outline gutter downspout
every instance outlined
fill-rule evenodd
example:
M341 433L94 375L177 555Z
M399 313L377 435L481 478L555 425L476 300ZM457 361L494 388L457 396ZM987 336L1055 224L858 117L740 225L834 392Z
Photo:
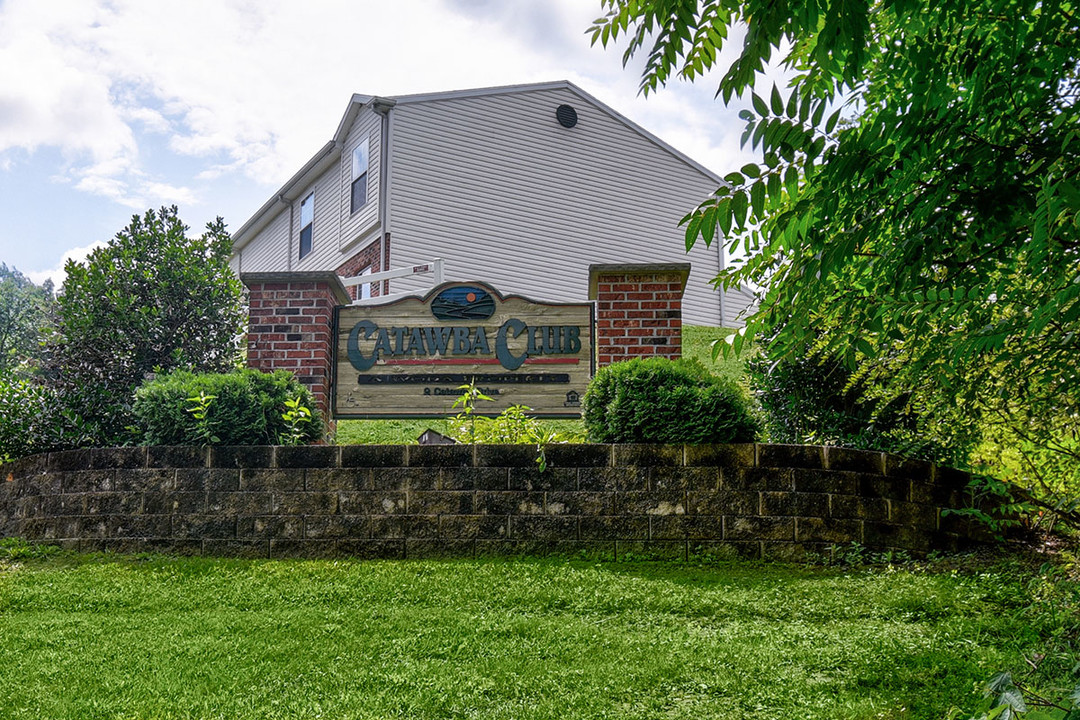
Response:
M292 272L293 260L293 249L292 245L293 233L294 211L293 202L287 199L284 194L278 195L278 201L289 207L289 224L287 234L287 269Z
M722 287L718 288L719 302L719 310L720 314L719 323L719 327L725 327L724 309L725 301L725 290ZM717 242L718 252L719 269L721 273L725 270L725 263L724 242ZM719 238L719 227L715 236Z
M380 145L379 205L378 209L379 225L381 229L380 241L380 271L389 271L389 251L390 229L388 225L388 201L389 189L388 185L390 158L389 149L390 114L396 102L392 100L378 98L373 101L372 110L381 116ZM389 280L383 282L382 295L388 295L390 291Z

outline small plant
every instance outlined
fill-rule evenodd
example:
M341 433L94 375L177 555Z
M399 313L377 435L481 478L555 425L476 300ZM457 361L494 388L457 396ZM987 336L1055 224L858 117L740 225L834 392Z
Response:
M287 428L279 437L279 441L284 445L300 445L306 437L306 425L312 421L312 411L302 403L302 399L299 394L294 398L285 400L286 409L282 416Z
M1023 518L1036 517L1039 509L1031 503L1017 499L1012 491L1015 487L1010 483L985 475L973 475L966 489L967 499L967 507L942 510L942 516L953 515L967 517L985 526L998 540L1002 540L1006 531L1023 524Z
M197 395L186 398L190 406L186 409L196 421L196 433L206 446L218 443L219 439L213 432L210 425L209 414L210 407L217 396L213 395L208 395L201 390Z
M1080 717L1080 683L1062 698L1051 699L1039 694L1013 678L1012 674L1006 671L994 675L985 687L982 700L975 709L975 714L970 716L971 720L1074 720ZM957 720L967 714L954 707L947 717L951 720Z
M456 440L470 444L484 443L535 444L537 469L542 473L547 469L546 447L550 444L580 441L580 439L543 427L537 419L528 415L531 408L520 404L511 406L495 417L489 418L477 413L476 401L494 401L478 389L474 381L457 388L463 391L452 407L462 408L450 423L450 434Z
M477 421L484 419L476 414L476 404L477 400L493 401L476 386L474 378L470 383L460 386L456 389L462 390L462 394L456 399L452 407L461 409L453 421L455 439L472 444L477 443ZM465 439L456 436L465 434Z
M47 557L62 552L60 547L49 545L32 544L21 538L12 537L8 538L0 538L0 560L16 560Z

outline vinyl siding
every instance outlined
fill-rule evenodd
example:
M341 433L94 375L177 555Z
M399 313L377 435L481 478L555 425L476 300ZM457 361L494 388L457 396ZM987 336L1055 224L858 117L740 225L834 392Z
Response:
M286 271L290 269L289 242L289 225L290 213L288 207L283 207L268 225L249 243L240 251L240 272L248 272Z
M719 297L707 282L719 272L717 249L698 246L687 255L679 220L714 189L717 182L569 89L547 89L485 96L398 104L394 109L391 136L392 173L390 219L392 266L401 267L438 257L445 258L447 280L486 280L502 291L550 301L580 301L588 296L588 266L593 263L692 262L684 303L684 320L689 323L715 325L721 322ZM565 130L555 119L555 108L564 102L577 109L578 125ZM392 293L426 288L424 280L406 279L392 282Z
M380 147L381 117L368 109L363 109L345 140L340 158L313 181L295 192L290 222L290 208L284 207L240 252L240 267L243 272L334 270L367 244L378 229L379 185L381 156ZM369 138L368 202L355 214L351 213L352 151L365 137ZM311 192L315 193L312 250L303 260L299 260L300 205Z
M381 116L366 107L359 114L345 141L340 166L340 178L341 190L339 204L341 217L340 248L348 254L340 256L335 268L362 247L356 241L372 232L378 220L380 166L382 161L380 148ZM353 151L366 138L369 142L369 162L367 182L367 202L354 215L351 211L352 158Z

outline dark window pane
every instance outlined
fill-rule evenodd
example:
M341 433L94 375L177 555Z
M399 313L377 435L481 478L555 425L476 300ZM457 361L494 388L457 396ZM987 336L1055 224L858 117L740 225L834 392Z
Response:
M312 249L312 225L309 224L303 227L300 232L299 251L299 256L302 260Z
M366 204L367 196L367 173L365 172L358 177L352 182L351 191L351 212L355 212Z

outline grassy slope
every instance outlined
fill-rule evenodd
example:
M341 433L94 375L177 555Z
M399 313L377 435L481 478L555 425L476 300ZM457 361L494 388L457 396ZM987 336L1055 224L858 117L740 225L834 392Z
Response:
M336 440L337 444L413 444L428 427L447 435L447 424L445 420L355 420L339 422ZM711 342L732 332L728 329L696 326L683 326L683 356L697 359L717 374L730 376L738 379L742 377L744 361L736 358L725 359L721 356L714 364L711 355ZM576 435L584 435L584 427L580 421L542 421L556 431Z
M940 718L951 704L972 705L972 687L1000 668L1019 668L1039 633L1020 610L1025 596L1014 578L995 574L838 571L761 565L707 566L550 560L486 560L381 562L257 561L158 558L122 559L98 556L26 560L22 566L0 563L0 719L15 718L496 718Z

